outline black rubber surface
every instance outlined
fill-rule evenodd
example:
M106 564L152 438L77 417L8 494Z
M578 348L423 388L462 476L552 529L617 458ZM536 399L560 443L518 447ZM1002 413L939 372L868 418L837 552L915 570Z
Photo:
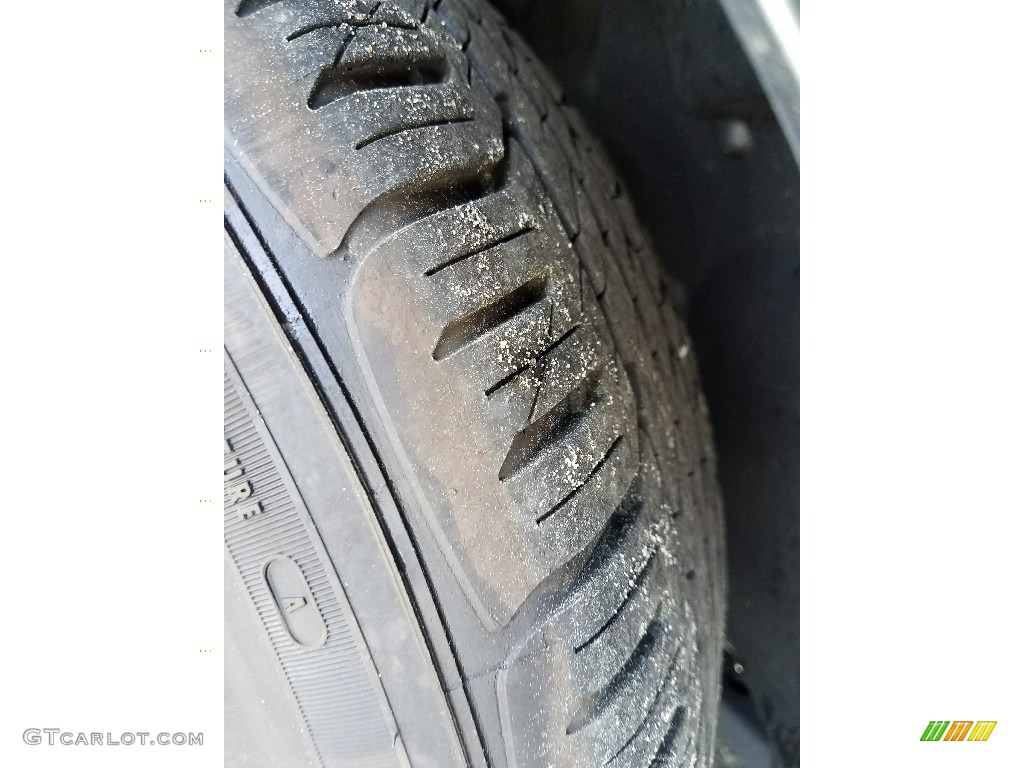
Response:
M727 529L729 601L726 631L736 661L742 662L741 684L748 689L777 752L778 765L792 768L799 764L800 681L799 620L800 443L799 439L800 171L756 76L718 0L513 0L496 2L556 77L608 151L626 183L666 270L686 288L685 320L700 361L702 383L712 420ZM749 141L736 144L737 128ZM573 35L560 33L571 22Z
M422 634L449 702L447 712L423 711L422 718L453 720L468 764L536 766L707 764L712 754L724 607L721 517L709 431L690 344L674 314L665 283L620 182L554 83L494 11L473 2L249 2L226 6L226 136L228 185L238 206L227 213L234 244L279 319L361 473L384 537L414 609L408 618ZM399 682L380 672L385 692ZM355 426L337 414L350 408Z

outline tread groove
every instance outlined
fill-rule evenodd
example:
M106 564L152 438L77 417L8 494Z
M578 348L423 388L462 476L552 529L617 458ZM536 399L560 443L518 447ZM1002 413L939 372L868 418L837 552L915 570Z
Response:
M532 366L529 363L516 369L485 390L485 396L489 398L495 393L519 376L529 370Z
M624 435L618 435L602 457L595 465L585 479L575 488L552 508L536 520L537 524L539 525L556 513L582 491L593 477L599 472L622 442Z
M666 629L656 613L655 617L648 623L643 635L634 648L630 656L605 687L594 693L585 700L580 709L570 722L566 729L566 735L572 735L582 730L600 718L617 697L618 692L626 686L631 677L638 673L644 662L654 650Z
M433 353L433 358L438 361L445 359L457 353L489 331L495 329L544 299L550 272L546 269L540 274L535 276L519 286L488 304L448 324L442 331Z
M461 118L449 118L445 119L429 120L422 122L412 123L395 128L389 129L361 140L354 145L355 150L362 149L378 141L413 130L446 125L453 125L464 123L473 122L474 118L470 117L465 117Z
M589 410L602 399L597 389L606 368L602 367L590 371L577 382L556 406L518 432L513 440L499 471L498 479L503 481L516 474L537 457L544 447L567 438L574 427L588 416ZM575 331L573 327L562 339L568 338ZM541 390L538 384L537 393Z
M653 700L640 724L630 737L625 741L615 754L610 757L603 765L608 766L621 755L636 739L644 730L657 708L658 704L668 687L682 651L682 641L679 641L671 656L671 661L667 668Z
M574 335L580 329L580 324L575 324L538 354L538 360L545 360L558 347ZM526 423L530 424L533 420L540 392L540 388L538 385L535 389L531 407ZM548 330L550 336L552 317L549 314L549 325Z
M499 246L517 239L535 230L532 226L527 226L513 233L451 258L437 265L430 268L422 274L426 277L430 277L450 267L485 251Z
M685 714L685 710L680 706L676 706L670 719L670 725L657 751L648 765L648 768L661 768L661 766L668 766L674 749L674 744L676 737L681 729Z
M308 107L315 111L357 92L406 87L416 85L438 85L445 81L450 72L445 59L439 54L432 59L403 63L383 61L353 65L342 69L340 62L348 46L354 37L354 33L350 31L343 42L336 58L335 66L327 68L319 75L307 100Z
M270 6L282 1L283 0L240 0L236 7L235 14L238 18L245 18L254 14Z
M632 581L626 595L617 608L600 628L590 637L579 645L574 647L574 653L578 654L601 636L615 621L619 617L642 586L653 569L659 550L655 547L651 552L641 570Z

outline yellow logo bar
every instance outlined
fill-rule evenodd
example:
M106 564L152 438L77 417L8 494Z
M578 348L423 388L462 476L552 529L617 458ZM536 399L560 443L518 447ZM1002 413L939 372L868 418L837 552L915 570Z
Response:
M998 721L979 721L976 722L967 739L971 741L987 741Z

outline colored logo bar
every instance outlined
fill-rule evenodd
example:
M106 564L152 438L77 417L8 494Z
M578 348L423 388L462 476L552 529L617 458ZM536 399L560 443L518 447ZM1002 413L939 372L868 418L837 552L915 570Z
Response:
M920 741L987 741L998 721L930 721L921 737Z

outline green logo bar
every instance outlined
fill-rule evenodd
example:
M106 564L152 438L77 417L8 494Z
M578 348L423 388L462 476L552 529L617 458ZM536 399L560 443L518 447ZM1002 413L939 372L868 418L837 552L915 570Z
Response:
M930 721L920 740L923 741L939 741L950 724L950 721Z

